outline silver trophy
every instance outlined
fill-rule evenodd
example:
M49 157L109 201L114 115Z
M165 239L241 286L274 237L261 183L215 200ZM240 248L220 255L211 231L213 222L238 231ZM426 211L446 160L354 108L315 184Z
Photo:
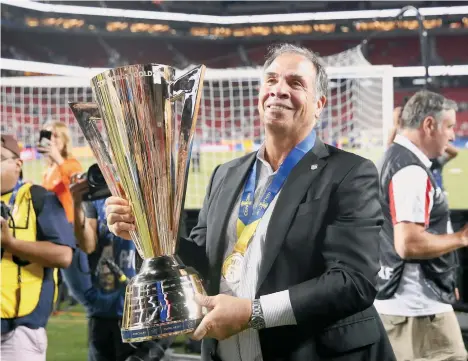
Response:
M194 302L194 293L205 294L200 275L192 268L186 267L176 255L180 217L184 202L192 144L201 96L205 67L201 65L175 80L175 69L168 66L156 64L126 66L106 71L92 78L91 84L96 103L70 103L71 108L95 156L110 190L113 195L129 199L135 218L136 230L131 232L131 237L144 261L139 272L127 285L121 331L123 342L137 342L193 332L203 317L206 310ZM182 110L178 113L176 105L180 105Z

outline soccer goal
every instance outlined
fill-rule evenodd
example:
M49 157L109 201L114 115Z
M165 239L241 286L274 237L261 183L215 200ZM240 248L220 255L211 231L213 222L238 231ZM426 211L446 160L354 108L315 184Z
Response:
M257 149L263 140L263 129L257 112L257 97L262 69L207 69L197 126L196 140L201 150L200 168L192 169L189 176L185 208L192 209L201 207L207 183L213 169L219 164ZM392 120L393 98L393 79L391 66L372 66L359 60L359 53L354 50L354 54L348 53L325 58L329 80L328 100L317 127L318 133L324 142L358 153L376 161L382 153ZM25 178L40 183L45 166L35 148L41 127L46 122L52 120L65 122L70 127L75 154L85 169L94 162L92 154L68 106L69 101L87 102L93 101L89 77L43 76L2 78L1 91L1 102L2 132L16 135L24 148Z

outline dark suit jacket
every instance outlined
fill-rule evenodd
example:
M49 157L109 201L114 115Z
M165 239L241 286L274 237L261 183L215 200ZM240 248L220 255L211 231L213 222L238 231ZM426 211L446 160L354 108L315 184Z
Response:
M263 360L308 360L385 361L396 360L379 317L372 305L376 294L376 277L379 270L379 234L383 218L379 201L377 170L371 161L327 145L317 139L316 143L291 172L283 187L270 220L266 238L266 245L261 264L256 297L288 289L297 325L271 328L259 331ZM207 292L212 295L218 294L224 252L226 247L225 232L229 216L238 209L232 209L255 159L255 152L220 166L213 173L198 221L189 238L181 241L178 253L184 263L197 269L208 282ZM216 350L216 340L205 340L202 349L203 360L209 360Z

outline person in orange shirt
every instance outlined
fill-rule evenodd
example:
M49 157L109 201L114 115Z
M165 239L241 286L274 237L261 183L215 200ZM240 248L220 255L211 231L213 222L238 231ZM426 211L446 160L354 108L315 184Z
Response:
M74 219L73 202L72 196L69 189L71 177L75 174L83 171L82 166L72 154L72 148L70 132L68 127L65 123L59 122L52 122L45 124L43 129L53 132L48 145L38 147L38 151L44 154L46 158L47 169L45 171L43 178L43 187L56 194L64 208L68 221L72 223Z

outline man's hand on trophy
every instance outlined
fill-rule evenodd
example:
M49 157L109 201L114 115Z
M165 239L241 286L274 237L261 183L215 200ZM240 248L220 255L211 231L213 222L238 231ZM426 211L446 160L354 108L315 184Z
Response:
M129 232L135 230L134 217L130 206L128 201L122 198L112 196L107 199L105 203L106 218L109 229L112 233L124 239L130 240L131 238Z
M192 336L193 340L200 340L204 338L213 338L219 340L224 340L248 328L248 324L252 313L252 301L249 299L245 299L222 294L212 297L199 294L195 294L195 301L202 306L206 307L209 312L203 319L200 324L194 332Z

